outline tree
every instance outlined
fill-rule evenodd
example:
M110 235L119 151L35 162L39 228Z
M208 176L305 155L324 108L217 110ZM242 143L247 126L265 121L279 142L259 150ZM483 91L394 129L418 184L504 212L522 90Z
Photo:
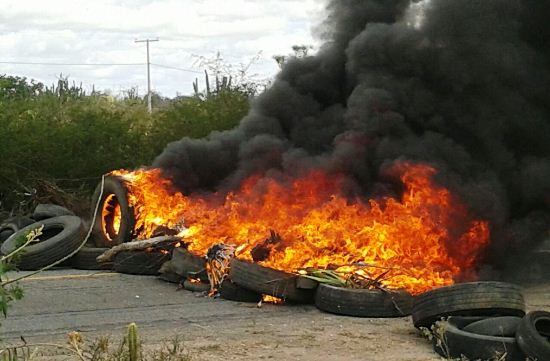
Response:
M39 95L44 91L44 85L41 83L34 80L29 81L24 77L12 76L4 75L0 75L0 100L5 99L17 99L26 98Z

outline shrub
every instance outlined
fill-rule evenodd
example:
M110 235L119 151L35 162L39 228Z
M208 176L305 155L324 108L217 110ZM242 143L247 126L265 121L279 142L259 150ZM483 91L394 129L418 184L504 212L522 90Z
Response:
M68 190L79 190L89 194L104 173L121 168L133 168L150 164L168 143L186 136L197 138L205 136L212 131L233 128L248 111L248 95L237 90L227 89L211 94L207 97L183 97L163 101L161 108L149 115L142 99L134 97L119 99L95 92L88 95L76 85L69 86L66 78L57 87L46 88L41 84L18 77L0 76L0 198L0 208L13 209L22 199L14 190L30 193L33 188L37 188L37 182L45 180Z

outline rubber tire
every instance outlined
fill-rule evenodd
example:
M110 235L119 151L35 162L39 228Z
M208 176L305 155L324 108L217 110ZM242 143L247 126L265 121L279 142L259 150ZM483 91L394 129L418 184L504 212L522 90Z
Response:
M343 288L325 284L320 284L315 295L315 304L317 308L323 311L336 314L359 317L374 317L378 318L403 317L410 315L412 307L413 299L412 295L405 291L401 290L393 292L378 290Z
M234 283L227 278L222 281L219 287L218 292L221 298L232 301L240 302L259 303L262 299L262 295L256 292L242 287Z
M415 297L412 313L414 327L429 327L442 317L455 316L485 316L489 317L500 316L518 316L522 317L525 313L525 302L519 287L508 283L500 282L471 282L438 288L424 293Z
M159 273L158 278L164 281L172 283L181 284L182 284L185 279L185 278L175 272L172 265L172 260L167 260L169 261L164 262L160 269L159 268Z
M296 282L297 276L286 272L269 268L253 263L236 259L233 259L231 263L229 277L232 281L238 285L261 294L265 294L280 298L286 301L297 303L313 303L314 294L314 290L302 289L296 288Z
M522 319L521 317L507 316L502 317L495 317L489 318L472 323L463 328L463 331L477 334L482 335L500 337L514 337L519 323Z
M448 354L445 349L438 345L437 338L433 337L433 345L434 351L443 357L448 357L451 359L459 359L463 356L470 360L492 360L498 355L507 355L503 358L499 358L499 360L506 361L525 361L525 357L519 347L514 337L499 337L475 334L461 330L451 317L446 321L438 321L434 327L434 333L442 335Z
M99 255L103 254L109 248L101 248L87 247L85 246L79 250L71 260L71 266L76 269L87 270L113 270L113 262L98 263L96 259Z
M37 221L50 218L66 215L70 215L74 216L75 214L71 211L64 207L58 205L52 204L38 204L33 213L32 218Z
M14 226L15 227L15 231L17 231L29 225L36 223L36 220L26 216L15 216L7 219L3 221L0 225L0 229L2 229L2 226L5 225L9 224Z
M170 255L157 252L133 251L122 251L117 253L114 260L114 270L119 273L142 275L157 275L163 263L167 261Z
M550 360L550 312L540 311L535 311L527 314L520 323L516 332L516 339L519 346L525 354L527 356L534 360L543 361ZM537 329L537 324L544 321L543 329ZM540 334L542 330L544 334Z
M23 270L36 270L51 264L59 260L78 249L84 238L86 232L81 219L75 216L61 216L44 220L30 225L23 228L8 238L1 246L1 252L6 255L15 250L17 246L16 243L20 236L25 236L29 232L44 225L44 231L54 228L62 228L62 231L51 237L47 238L40 236L41 241L37 243L26 246L24 253L22 253L17 264L18 269Z
M191 277L200 279L205 282L209 282L209 280L206 271L206 258L196 255L185 249L180 247L176 247L172 252L172 256L171 260L172 264L171 266L174 272L180 275L184 278Z
M0 230L0 245L9 238L12 234L16 232L12 229L4 228Z
M184 280L181 276L175 273L169 272L161 272L158 276L158 278L164 281L171 283L178 284L182 284L182 283Z
M102 248L106 247L109 248L132 240L134 231L135 219L133 208L129 206L128 199L127 190L124 185L124 181L120 178L115 176L105 176L104 189L101 199L98 198L101 192L101 183L97 186L92 199L92 212L94 211L98 201L100 202L97 216L93 225L93 239L96 247ZM105 199L111 194L115 195L121 208L121 219L120 228L117 236L110 240L105 234L103 230L103 218L101 215Z
M185 280L183 284L184 289L185 289L192 292L209 292L210 290L210 284L201 282L202 283L194 283L188 280Z
M14 217L11 217L3 221L0 225L0 245L5 241L13 234L23 228L36 222L36 221L28 217L22 216L18 216Z

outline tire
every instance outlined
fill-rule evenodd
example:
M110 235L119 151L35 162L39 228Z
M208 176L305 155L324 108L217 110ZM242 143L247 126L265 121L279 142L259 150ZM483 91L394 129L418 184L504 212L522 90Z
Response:
M525 361L525 357L521 351L514 337L499 337L475 334L460 329L452 316L446 321L440 321L435 324L434 329L433 347L435 352L446 358L453 359L462 359L464 355L468 360L490 360L497 359L500 361Z
M114 270L120 273L140 275L157 275L163 263L167 261L170 255L157 252L133 251L123 251L116 254L114 261Z
M12 234L16 232L12 229L6 228L4 228L0 230L0 245L9 238Z
M181 284L182 284L185 279L185 278L174 272L174 271L171 260L167 260L169 261L164 262L159 271L159 273L158 278L164 281L172 283Z
M525 313L525 304L523 296L519 288L511 284L500 282L471 282L438 288L424 293L415 297L412 312L413 323L415 327L429 327L442 317L455 316L517 316L522 317Z
M185 280L183 284L184 289L185 289L192 292L209 292L210 290L210 285L211 284L202 282L198 283L195 283L188 280Z
M110 248L116 245L132 240L134 231L135 219L133 208L129 206L127 191L121 178L113 176L106 176L104 184L104 190L101 199L99 197L101 190L101 182L97 187L92 198L92 212L94 211L98 200L100 204L98 211L93 227L94 242L97 247L103 248L105 247ZM103 217L103 210L107 208L111 209L118 204L120 207L121 216L120 227L117 232L112 226L110 221L112 214Z
M379 318L394 317L402 317L410 315L413 301L413 297L408 293L402 290L396 291L389 291L362 289L354 289L338 287L324 284L320 284L315 295L315 304L318 309L327 312L342 315L361 317L375 317Z
M183 284L181 283L185 280L179 275L174 273L169 272L159 273L158 278L160 279L167 282L177 284Z
M495 317L489 318L472 323L463 328L464 331L481 335L500 337L514 337L519 323L522 319L521 317L507 316L502 317Z
M23 228L36 222L34 220L28 217L21 217L15 216L17 217L10 217L0 224L0 244L7 240L10 236L18 231Z
M7 219L2 222L2 225L0 225L0 229L4 224L9 224L14 226L15 227L15 231L17 231L29 225L36 223L36 220L26 216L15 216Z
M297 280L296 281L296 287L300 289L310 289L315 290L319 286L319 282L303 276L298 276Z
M239 302L244 302L257 303L261 301L262 295L256 292L247 289L237 285L227 278L222 281L219 287L218 292L221 298L228 300Z
M104 248L82 247L73 257L71 261L71 265L73 268L85 270L109 270L113 269L113 262L99 263L96 260L97 257L105 252L109 248Z
M297 303L313 303L314 290L304 289L298 289L296 286L296 275L269 268L253 263L236 259L233 259L231 263L229 278L238 285L261 294L265 294L280 298L286 301Z
M85 231L81 219L75 216L62 216L44 220L30 225L23 228L8 238L2 245L1 250L3 254L9 254L17 248L17 242L21 236L26 236L30 231L38 228L44 224L43 235L39 237L40 241L26 246L17 263L17 267L22 270L36 270L51 264L59 260L78 249L85 236Z
M53 204L38 204L33 213L32 218L37 221L50 218L66 215L70 215L74 216L75 214L71 211L61 206Z
M527 356L534 360L543 361L550 360L550 312L540 311L535 311L527 314L521 321L516 332L516 339L520 348L525 354Z
M172 252L171 265L173 271L178 274L184 278L191 277L200 279L205 282L209 282L208 277L206 273L206 262L205 258L194 254L185 249L180 247L176 247Z

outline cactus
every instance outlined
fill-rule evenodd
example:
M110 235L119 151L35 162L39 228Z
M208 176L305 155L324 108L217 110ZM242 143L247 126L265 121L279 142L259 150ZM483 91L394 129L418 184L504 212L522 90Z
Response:
M138 361L139 348L138 337L137 325L135 323L131 323L128 327L128 334L127 336L129 352L129 360L132 361Z

